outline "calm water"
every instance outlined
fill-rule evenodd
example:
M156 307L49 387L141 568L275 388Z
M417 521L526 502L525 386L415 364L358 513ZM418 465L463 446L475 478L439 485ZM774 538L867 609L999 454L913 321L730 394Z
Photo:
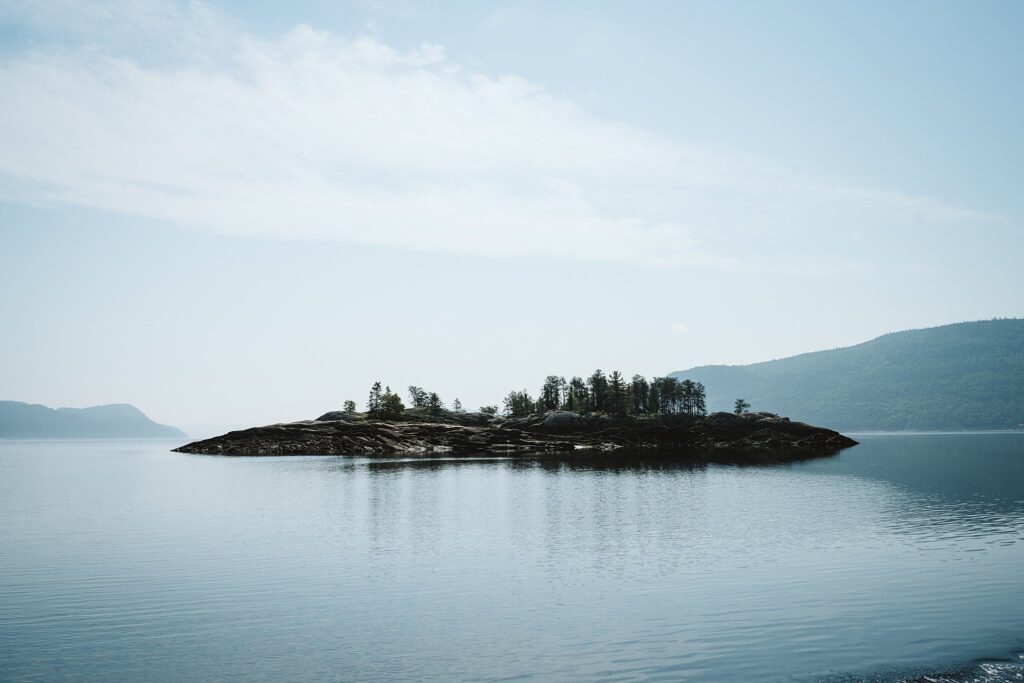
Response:
M1024 680L1024 434L975 435L862 436L863 444L831 458L769 466L704 465L683 459L400 461L347 457L289 458L217 458L169 453L165 443L0 442L0 680L226 680L626 680L789 681Z

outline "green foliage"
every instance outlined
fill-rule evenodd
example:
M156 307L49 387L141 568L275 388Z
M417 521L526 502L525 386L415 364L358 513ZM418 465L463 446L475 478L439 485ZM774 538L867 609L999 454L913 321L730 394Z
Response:
M553 375L549 375L545 380L540 393L537 403L538 410L542 412L550 410L557 410L562 404L562 398L566 391L567 384L565 378Z
M495 405L484 405L479 408L479 412L488 415L496 415L498 411L498 407Z
M381 382L377 381L372 385L368 400L367 401L367 412L371 417L380 417L382 401L382 387Z
M731 410L733 398L741 395L762 409L803 421L843 430L1013 429L1024 422L1024 320L1008 319L965 323L889 334L853 347L811 353L747 366L712 366L696 368L672 375L693 377L714 389L708 400L713 410Z
M405 408L399 396L391 391L390 387L386 387L382 392L380 381L373 383L367 403L367 414L371 417L379 419L396 419L400 417Z
M624 415L626 411L626 390L627 386L620 371L612 371L608 377L607 388L606 410L611 413L617 415Z
M409 385L408 390L412 407L417 408L427 407L428 393L421 388L413 385Z
M741 398L737 398L734 403L733 412L738 415L748 412L751 405L746 400Z
M506 416L513 417L523 417L533 414L536 405L528 393L525 389L521 391L513 391L508 394L504 400L504 412Z
M457 413L461 413L465 412L461 403L459 399L455 398L452 405L452 410Z
M606 404L608 389L608 383L607 379L602 371L598 369L589 377L587 381L590 399L588 409L595 411L602 411L606 410Z
M526 391L512 392L504 399L505 415L517 417L558 409L579 412L602 412L618 415L677 414L706 415L705 389L701 383L687 380L681 382L673 378L655 378L650 383L642 375L634 375L628 383L621 372L615 370L607 376L598 369L585 381L579 377L573 377L567 382L562 376L550 375L544 380L538 400L534 403Z
M393 393L388 386L382 397L378 418L387 420L399 418L405 409L405 407L397 393Z
M349 413L354 413L357 411L357 407L355 401L349 400L345 400L343 406L343 411Z

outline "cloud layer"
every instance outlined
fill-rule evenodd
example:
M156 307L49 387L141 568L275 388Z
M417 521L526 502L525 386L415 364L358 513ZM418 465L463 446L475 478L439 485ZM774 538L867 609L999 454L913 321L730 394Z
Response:
M977 221L988 217L936 201L809 178L734 153L686 145L587 114L520 77L476 74L447 59L442 48L431 45L401 52L369 36L347 38L301 25L273 41L246 34L199 4L182 7L154 2L140 5L100 4L70 22L56 11L8 10L26 24L63 35L59 46L14 52L0 62L0 198L17 202L87 206L230 234L327 240L493 256L539 256L665 265L735 267L734 242L798 237L812 245L818 233L854 234L868 226L885 229L924 222Z

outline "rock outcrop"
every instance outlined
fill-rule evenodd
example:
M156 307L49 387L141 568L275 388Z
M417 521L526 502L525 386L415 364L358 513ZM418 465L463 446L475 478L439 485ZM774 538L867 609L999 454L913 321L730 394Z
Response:
M357 413L327 413L316 420L277 424L237 431L177 448L177 452L224 455L325 455L420 454L443 453L470 454L668 448L700 450L765 451L797 449L833 452L858 443L834 431L797 422L768 413L716 413L703 418L678 415L625 417L555 411L523 418L502 418L476 413L451 413L429 414L422 411L409 411L401 420L389 421L374 420Z

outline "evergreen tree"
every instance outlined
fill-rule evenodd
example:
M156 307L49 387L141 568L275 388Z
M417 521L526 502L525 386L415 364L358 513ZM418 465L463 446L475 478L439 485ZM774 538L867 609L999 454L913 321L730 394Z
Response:
M545 412L549 410L556 410L560 408L562 403L563 389L566 383L564 378L552 375L550 375L545 380L542 386L539 398L537 403L539 412Z
M440 413L444 408L443 402L437 393L431 391L427 396L425 407L433 414Z
M463 413L464 411L463 407L459 399L457 397L453 402L453 411L457 413Z
M751 407L749 402L741 398L735 399L734 408L734 413L738 415L748 412L749 408Z
M417 408L421 408L426 407L428 395L422 388L413 385L409 385L408 390L412 407Z
M357 409L356 403L351 400L345 400L343 406L343 411L347 413L355 413Z
M679 411L688 415L692 415L694 407L694 383L690 379L685 379L680 384L680 406Z
M694 385L694 410L695 414L702 417L707 415L706 398L706 393L704 385L697 381Z
M379 417L386 420L399 418L406 407L402 403L399 395L392 392L389 387L386 387L384 392L380 399Z
M606 404L608 388L608 382L603 372L599 368L587 380L590 397L590 408L595 411L602 411L606 410Z
M504 411L507 416L512 417L523 417L528 416L534 412L535 404L533 400L525 389L521 391L513 391L508 394L504 400Z
M590 405L589 392L586 384L581 377L573 376L569 381L566 387L564 405L565 409L576 412L586 412L590 410Z
M626 411L626 393L627 386L621 373L617 370L611 372L608 378L607 389L606 410L616 415L624 415Z
M498 407L495 405L487 405L479 407L479 412L488 415L492 416L496 415L498 411Z
M637 374L632 377L629 387L629 408L631 413L635 415L641 415L646 414L650 411L648 405L650 388L647 380L641 375Z
M372 417L380 417L382 397L382 391L381 382L377 381L372 386L367 403L367 413Z

